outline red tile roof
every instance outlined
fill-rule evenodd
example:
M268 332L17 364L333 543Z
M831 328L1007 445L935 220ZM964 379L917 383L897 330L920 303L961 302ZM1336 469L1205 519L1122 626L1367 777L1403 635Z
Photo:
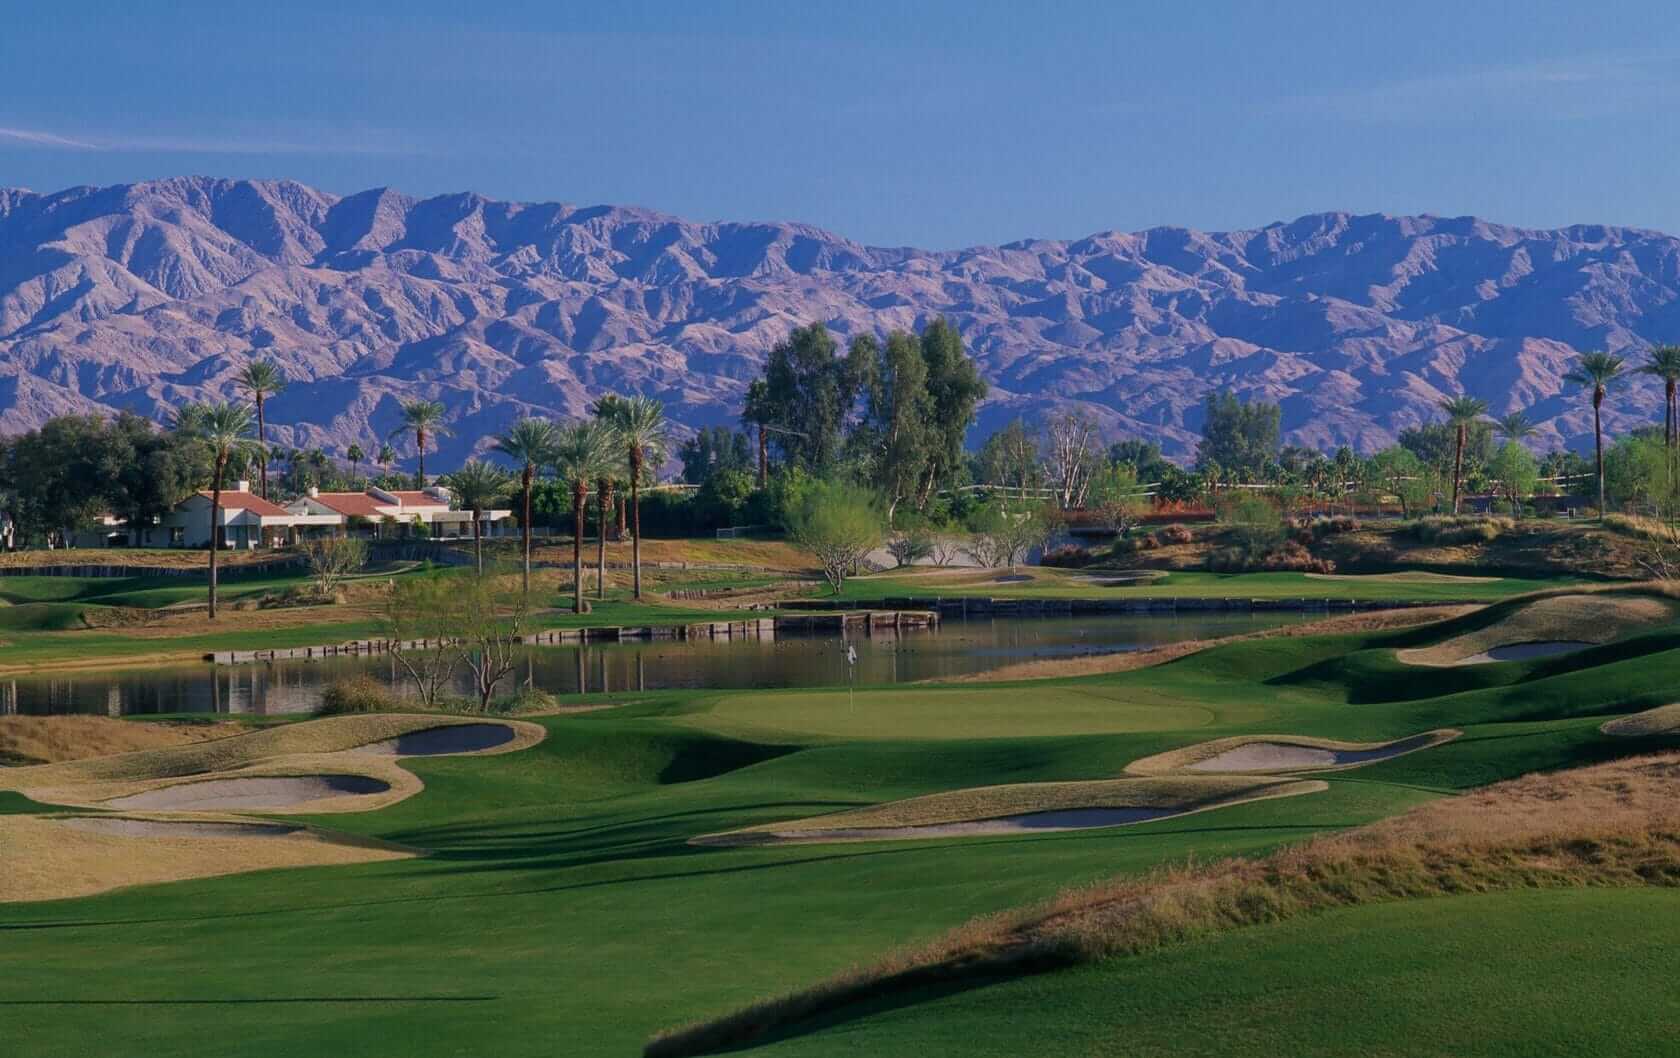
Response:
M390 494L397 498L404 506L439 506L447 508L449 505L448 501L440 499L421 491L409 490L407 491L391 491Z
M246 510L258 515L267 517L278 516L286 516L291 512L252 493L229 490L225 490L220 493L219 501L222 508L232 510ZM208 499L212 498L212 492L202 489L199 494Z
M386 512L380 508L391 506L370 495L360 492L323 492L310 498L334 511L347 516L359 516L380 519Z

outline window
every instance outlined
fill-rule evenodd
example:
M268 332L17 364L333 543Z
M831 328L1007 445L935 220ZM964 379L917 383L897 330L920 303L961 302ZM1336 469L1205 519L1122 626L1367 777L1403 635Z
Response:
M169 545L172 547L180 547L184 546L184 527L177 526L169 528Z

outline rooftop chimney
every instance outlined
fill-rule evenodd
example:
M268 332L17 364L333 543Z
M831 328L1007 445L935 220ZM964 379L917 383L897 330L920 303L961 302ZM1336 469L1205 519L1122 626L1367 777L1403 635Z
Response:
M316 486L310 486L307 491L308 496L311 498L319 498L320 489Z
M241 479L236 482L236 488L232 491L243 492L250 492L250 484L248 480Z

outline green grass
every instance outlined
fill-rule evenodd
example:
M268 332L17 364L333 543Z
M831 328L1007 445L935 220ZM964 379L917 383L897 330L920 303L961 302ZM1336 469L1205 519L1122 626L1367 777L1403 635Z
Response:
M1665 977L1680 939L1680 894L1673 891L1603 890L1574 892L1521 892L1376 906L1333 912L1311 920L1249 930L1149 955L953 994L922 993L848 1021L754 1050L768 1058L826 1058L831 1055L918 1056L937 1054L1008 1058L1023 1054L1195 1058L1291 1055L1312 1058L1370 1055L1513 1058L1667 1053L1680 1015L1680 991L1651 985Z
M1442 689L1437 670L1384 670L1394 693L1381 704L1358 704L1359 682L1323 669L1342 656L1384 658L1419 632L1240 642L1150 670L1047 684L859 689L852 706L843 692L675 692L647 695L615 710L542 720L552 734L537 748L506 756L412 761L427 790L384 811L314 821L434 850L426 859L192 881L52 904L0 905L0 1000L8 1055L215 1055L237 1039L241 1055L384 1054L627 1055L658 1030L812 982L987 913L1043 899L1068 886L1193 858L1260 854L1310 835L1379 819L1447 793L1530 772L1678 745L1680 740L1618 740L1597 733L1601 717L1664 701L1680 678L1680 648L1559 669L1555 660L1492 666L1486 685ZM765 1050L782 1054L1114 1053L1383 1053L1384 1041L1420 1041L1391 1053L1590 1053L1661 1052L1674 1021L1656 964L1680 937L1673 894L1549 892L1367 908L1246 931L1154 954L947 996L904 996L900 1006L778 1042ZM1453 743L1325 778L1328 791L1127 827L1052 834L811 847L698 848L689 837L990 783L1109 779L1134 758L1225 735L1285 732L1370 742L1447 725L1466 731Z
M937 573L927 570L903 574L885 573L846 581L841 598L865 600L902 596L1087 599L1184 598L1313 599L1488 602L1523 593L1582 582L1577 578L1536 579L1504 578L1487 582L1465 581L1396 581L1377 578L1333 579L1286 572L1221 574L1195 571L1170 573L1150 581L1118 586L1094 585L1075 572L1033 568L1009 572ZM1012 576L1030 576L1031 581L998 580Z

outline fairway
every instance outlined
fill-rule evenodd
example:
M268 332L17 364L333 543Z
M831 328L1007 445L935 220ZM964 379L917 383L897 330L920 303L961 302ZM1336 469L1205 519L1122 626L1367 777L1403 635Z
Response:
M324 1039L346 1054L634 1055L660 1030L738 1009L945 934L976 917L1047 900L1068 888L1188 862L1263 855L1318 834L1358 827L1490 782L1675 746L1672 736L1618 737L1598 730L1607 718L1668 703L1680 672L1680 651L1645 646L1667 626L1575 656L1456 669L1405 667L1392 654L1464 634L1475 615L1436 626L1352 635L1284 637L1230 643L1161 666L1107 676L1023 683L787 692L663 691L598 711L533 718L547 736L516 753L400 760L424 788L376 811L284 816L284 821L393 843L427 855L140 886L69 901L0 904L0 1005L28 1013L7 1036L8 1053L35 1058L135 1051L162 1056L204 1055L206 1039L239 1039L242 1054L268 1058L314 1055ZM1559 893L1479 897L1491 907L1549 907L1552 917L1453 914L1454 899L1351 909L946 996L909 995L799 1028L763 1053L943 1054L960 1037L975 1054L1025 1054L1048 1041L1071 1053L1267 1053L1272 1039L1311 1055L1467 1022L1444 1004L1458 981L1426 973L1431 951L1516 951L1535 990L1606 1002L1598 1029L1625 1027L1623 995L1563 975L1585 956L1557 945L1577 935L1630 936L1663 893ZM1316 793L1214 804L1191 814L1092 829L820 844L701 846L693 838L850 812L865 823L927 820L1102 800L1132 762L1225 739L1299 738L1370 746L1451 727L1461 736L1343 770L1292 773ZM207 760L242 768L252 745L332 754L346 745L286 724L254 741L195 743L135 760ZM1275 1005L1282 973L1338 987L1299 1020ZM1470 971L1520 1041L1523 1007L1492 965ZM1355 994L1381 993L1368 1035L1325 1036ZM121 763L53 765L99 782L158 772ZM4 811L43 814L48 808L8 794ZM1216 778L1229 786L1280 781L1256 776ZM1387 974L1413 965L1406 994ZM1029 784L1062 784L1048 803ZM1352 703L1380 687L1381 703Z
M1161 698L1142 691L1120 691L1097 686L869 690L849 695L844 691L730 695L718 698L697 715L684 718L683 723L741 736L882 739L971 739L1167 731L1202 727L1214 722L1216 714L1211 708Z

